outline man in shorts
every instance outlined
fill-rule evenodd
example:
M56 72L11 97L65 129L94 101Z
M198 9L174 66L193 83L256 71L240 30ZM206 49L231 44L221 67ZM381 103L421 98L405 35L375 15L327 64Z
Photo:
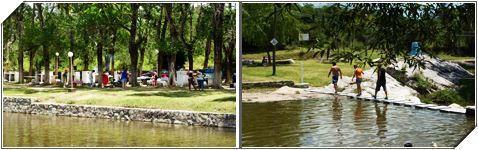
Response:
M378 64L377 67L377 74L378 76L376 84L375 93L374 98L376 99L378 91L379 91L382 86L383 88L383 89L386 95L385 99L388 99L388 96L386 86L386 71L383 67L382 69L382 64Z
M332 66L328 74L328 77L330 77L331 72L333 76L332 77L332 82L334 85L335 93L337 93L337 84L339 75L340 75L340 79L342 79L342 73L340 69L336 64L335 62L332 62Z
M361 96L362 89L361 88L361 84L364 72L363 71L363 70L356 65L353 66L355 70L352 78L352 83L355 76L356 80L357 90L358 93L357 96Z

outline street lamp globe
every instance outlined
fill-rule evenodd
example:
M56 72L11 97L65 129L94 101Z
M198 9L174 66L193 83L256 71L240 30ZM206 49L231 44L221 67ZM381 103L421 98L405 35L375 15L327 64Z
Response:
M59 53L57 52L54 54L57 56L59 56Z
M73 56L73 52L69 51L71 52L68 52L68 57L72 57Z
M159 51L157 48L155 51L158 55Z

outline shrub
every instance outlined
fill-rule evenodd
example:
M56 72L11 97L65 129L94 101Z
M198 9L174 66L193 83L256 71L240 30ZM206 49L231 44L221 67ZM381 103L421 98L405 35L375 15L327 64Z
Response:
M421 94L426 94L431 93L428 91L430 91L435 88L436 88L435 85L434 85L429 81L420 73L421 74L415 74L414 77L416 81L416 86L415 90Z
M464 99L460 96L458 92L452 89L444 89L446 90L442 90L432 93L425 98L424 102L427 103L433 103L443 105L449 105L453 103L457 103L458 104L463 105Z

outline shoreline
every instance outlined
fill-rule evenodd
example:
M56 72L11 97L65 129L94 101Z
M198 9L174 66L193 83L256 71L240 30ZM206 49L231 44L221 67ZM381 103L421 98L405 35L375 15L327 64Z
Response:
M91 118L112 119L124 121L137 121L172 124L194 125L223 128L236 128L236 115L227 113L202 112L198 112L182 110L167 110L159 109L137 108L132 108L109 106L85 105L53 103L39 103L35 102L36 98L30 97L18 97L6 96L2 98L3 108L3 112L48 115L60 116L79 117Z
M434 104L426 104L419 101L418 102L410 99L394 98L387 100L380 97L376 99L372 97L368 96L356 96L355 93L339 92L338 94L334 94L332 91L328 91L323 89L311 88L304 89L298 88L292 88L286 86L269 93L243 93L242 102L245 103L261 103L274 102L287 101L302 100L324 98L329 98L335 96L345 96L351 99L358 100L376 102L384 103L388 104L399 105L407 107L421 108L433 110L438 110L441 112L462 114L471 115L475 115L471 111L472 108L466 108L462 106L456 104L452 104L448 106L442 106Z

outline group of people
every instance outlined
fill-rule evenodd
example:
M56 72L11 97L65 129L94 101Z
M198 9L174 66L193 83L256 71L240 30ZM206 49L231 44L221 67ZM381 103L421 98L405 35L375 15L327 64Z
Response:
M187 72L188 80L188 88L191 92L191 88L192 86L194 90L197 90L196 86L196 82L194 81L197 81L197 87L201 90L203 91L205 86L204 83L206 79L204 74L201 72L197 70L190 70Z
M123 71L117 73L120 74L120 78L115 82L120 82L122 84L122 88L125 89L126 87L126 83L128 82L128 78L129 74L125 68ZM106 86L110 84L109 77L109 72L105 70L101 76L101 78L102 86ZM95 75L95 70L92 70L89 74L90 87L94 87L95 85L94 77Z
M386 70L383 68L381 63L377 64L377 79L374 97L376 99L378 91L379 91L382 87L384 91L386 96L385 99L388 99L388 95L386 85ZM357 96L361 96L362 92L362 89L361 84L363 80L363 76L364 74L363 69L359 67L356 65L354 65L354 73L352 79L352 85L355 77L355 83L357 86ZM340 67L334 62L332 62L332 66L328 74L328 78L332 73L332 82L334 85L335 93L337 93L337 83L339 79L339 75L341 80L342 78L342 73Z

